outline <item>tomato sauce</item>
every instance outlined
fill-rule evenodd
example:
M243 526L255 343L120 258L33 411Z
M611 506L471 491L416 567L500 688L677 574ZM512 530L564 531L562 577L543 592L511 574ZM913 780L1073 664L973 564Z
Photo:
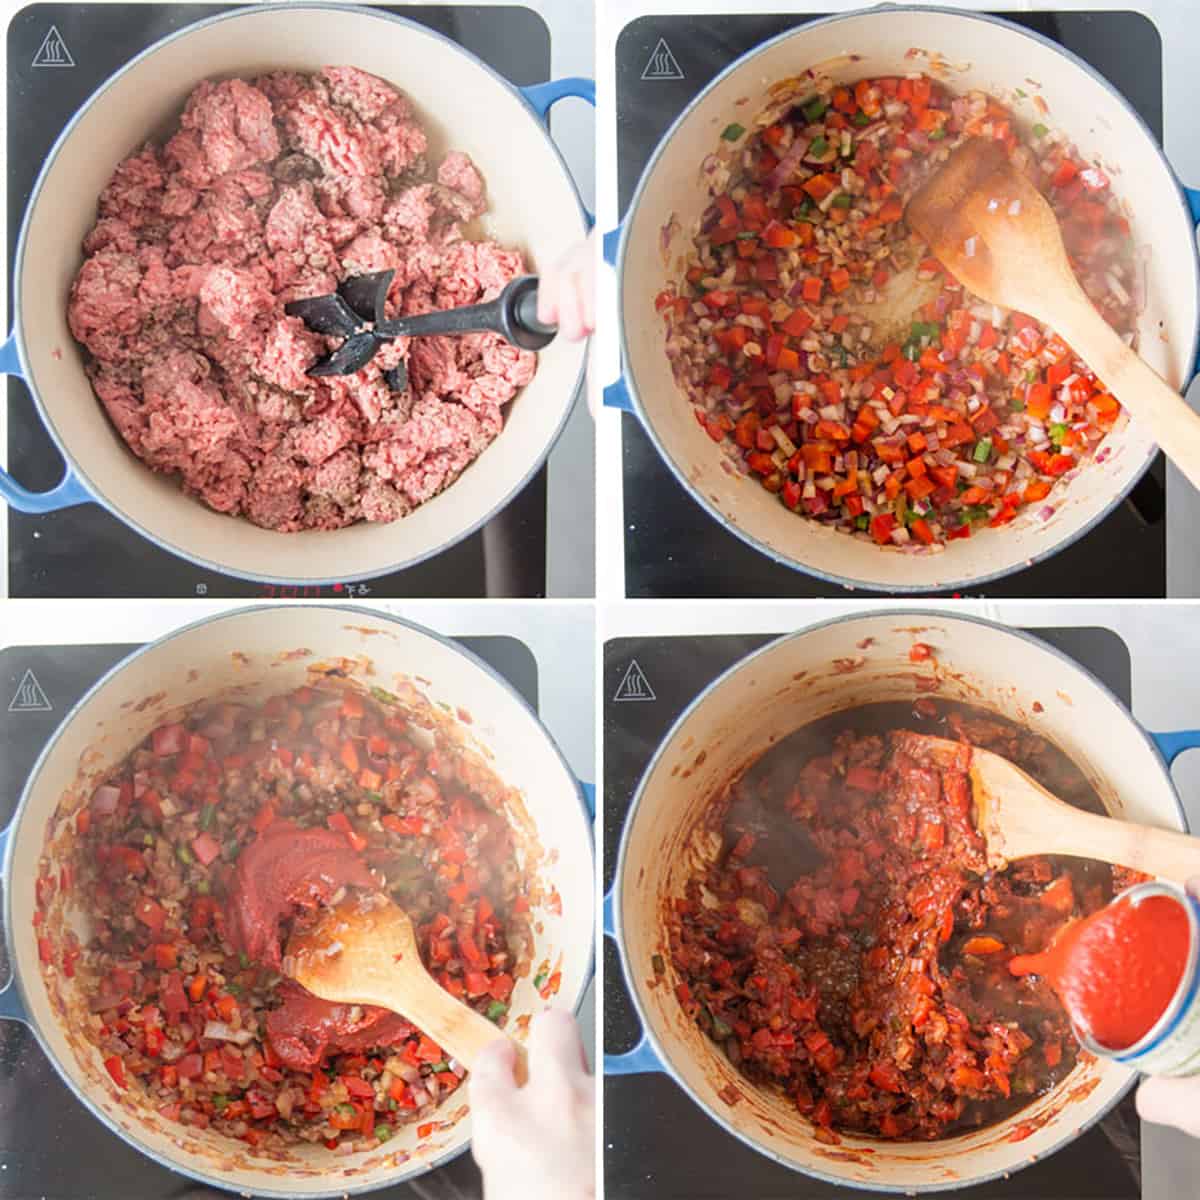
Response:
M1174 897L1154 894L1136 903L1123 897L1093 915L1067 925L1047 949L1038 954L1014 956L1008 967L1015 976L1040 975L1050 982L1075 1025L1106 1049L1124 1050L1142 1040L1163 1015L1179 987L1189 956L1190 932L1186 911Z

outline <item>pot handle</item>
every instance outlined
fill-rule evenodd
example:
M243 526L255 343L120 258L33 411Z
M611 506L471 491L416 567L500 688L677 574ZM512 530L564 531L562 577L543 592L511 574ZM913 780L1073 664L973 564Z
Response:
M1193 221L1197 227L1197 234L1200 235L1200 190L1184 186L1183 190ZM1196 373L1200 375L1200 356L1199 354L1195 367Z
M602 240L602 250L604 261L610 266L615 266L619 246L622 233L622 228L619 224L616 228L605 234Z
M624 377L603 388L602 403L604 407L634 414L634 409ZM611 266L615 266L618 249L623 229L619 226L604 235L602 242L602 251L605 262Z
M0 991L0 1019L10 1019L20 1021L26 1024L30 1023L28 1015L21 1000L16 984L15 972L10 965L10 979ZM0 887L5 883L3 865L6 860L7 843L12 829L11 824L0 831Z
M1158 749L1168 766L1172 765L1177 757L1184 751L1189 749L1200 748L1200 730L1184 730L1150 734Z
M75 475L71 467L67 465L62 479L57 486L47 492L39 493L32 492L25 488L0 468L0 497L16 510L28 514L43 514L94 501L93 497ZM0 348L0 375L12 375L25 381L21 369L17 347L15 332Z
M595 81L584 77L565 77L544 83L520 88L521 93L543 122L547 121L550 109L560 100L570 97L583 99L595 109ZM585 206L584 210L589 229L594 225L594 216Z
M643 1030L640 1040L633 1049L623 1054L604 1054L603 1074L608 1076L655 1073L667 1073L667 1069L651 1043L648 1034ZM603 898L603 930L606 937L616 940L615 913L615 900L616 890L615 886Z
M603 389L602 402L604 407L616 409L623 412L634 413L634 408L625 380L623 376Z

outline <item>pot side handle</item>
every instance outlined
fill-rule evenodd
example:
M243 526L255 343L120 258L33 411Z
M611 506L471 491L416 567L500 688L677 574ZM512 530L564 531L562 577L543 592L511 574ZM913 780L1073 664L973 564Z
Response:
M1197 227L1197 232L1200 236L1200 190L1183 186L1183 192L1194 223ZM1196 374L1200 374L1200 357L1199 355L1195 367Z
M657 1073L667 1073L667 1069L643 1029L641 1038L633 1049L623 1054L604 1054L603 1072L605 1076ZM605 895L603 903L603 931L605 936L616 941L615 910L615 887Z
M1168 766L1172 765L1177 757L1186 750L1200 748L1200 730L1184 730L1156 733L1150 734L1158 749Z
M625 379L621 377L613 383L608 385L603 389L602 402L604 407L616 409L623 412L634 413L634 408Z
M583 99L595 109L595 81L584 77L565 77L544 83L520 88L521 93L543 122L547 122L550 109L560 100L570 97ZM594 216L585 206L584 211L589 229L594 225Z
M621 377L615 382L605 387L602 394L602 403L604 407L630 413L635 412L625 379ZM604 261L610 266L615 266L623 228L619 226L604 235L602 242L602 250Z
M68 465L59 484L51 490L41 493L32 492L22 486L6 472L0 468L0 497L16 510L22 513L40 515L94 501L92 497ZM10 375L24 380L21 370L15 333L0 348L0 375Z
M20 997L16 984L15 972L10 965L10 976L8 981L0 991L0 1019L10 1019L29 1024L29 1018ZM4 869L6 858L7 845L12 828L11 824L0 831L0 888L5 884Z
M610 266L615 267L623 227L619 225L604 235L602 241L602 250L604 261Z

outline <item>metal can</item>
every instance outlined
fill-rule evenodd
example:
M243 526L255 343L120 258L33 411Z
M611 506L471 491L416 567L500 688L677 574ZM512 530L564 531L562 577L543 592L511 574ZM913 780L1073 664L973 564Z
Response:
M1122 893L1120 899L1135 904L1152 896L1168 896L1178 901L1187 915L1189 928L1189 949L1185 968L1172 1000L1152 1028L1136 1043L1119 1051L1104 1047L1077 1026L1074 1030L1082 1046L1096 1055L1122 1064L1147 1075L1176 1076L1200 1074L1200 900L1174 884L1157 881L1135 886Z

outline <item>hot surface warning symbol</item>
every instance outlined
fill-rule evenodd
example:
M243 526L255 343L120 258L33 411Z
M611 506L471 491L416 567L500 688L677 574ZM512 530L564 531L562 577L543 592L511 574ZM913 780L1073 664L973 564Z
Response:
M33 59L32 67L72 67L76 65L59 32L55 26L51 26Z
M32 671L27 668L8 707L8 712L45 712L52 711L53 707Z
M643 672L636 660L632 660L615 694L614 700L618 702L633 701L654 701L656 697Z
M665 40L660 37L641 75L641 80L681 80L685 78L684 74Z

